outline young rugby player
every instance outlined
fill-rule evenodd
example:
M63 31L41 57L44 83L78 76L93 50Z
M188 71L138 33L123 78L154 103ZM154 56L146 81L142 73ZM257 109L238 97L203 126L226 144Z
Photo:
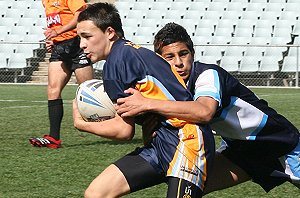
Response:
M214 152L214 138L208 125L202 125L191 124L175 117L168 119L161 117L159 124L155 126L156 130L156 136L151 143L125 156L108 167L91 183L85 193L85 197L116 197L164 182L168 184L167 197L202 197L207 178L211 169ZM181 78L166 61L152 51L134 44L124 39L124 34L120 17L117 9L112 4L104 3L96 3L91 5L78 16L77 32L81 38L80 46L93 62L106 60L103 69L103 76L104 88L113 102L120 98L129 96L123 92L128 88L133 87L140 91L145 97L166 100L174 100L191 101L192 97ZM134 134L134 123L141 123L154 114L146 114L142 116L132 117L124 119L118 116L112 119L101 122L85 122L79 115L75 100L73 106L74 126L80 130L86 131L104 137L114 139L131 139Z

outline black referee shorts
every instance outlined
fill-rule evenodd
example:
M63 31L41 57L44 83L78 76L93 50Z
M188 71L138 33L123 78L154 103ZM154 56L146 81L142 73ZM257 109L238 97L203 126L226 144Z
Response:
M90 59L88 59L83 51L84 50L80 48L80 38L81 37L78 36L74 37L74 38L60 42L56 42L53 47L50 59L49 60L50 62L63 61L67 69L72 72L76 70L78 68L82 68L87 66L91 66L92 64Z

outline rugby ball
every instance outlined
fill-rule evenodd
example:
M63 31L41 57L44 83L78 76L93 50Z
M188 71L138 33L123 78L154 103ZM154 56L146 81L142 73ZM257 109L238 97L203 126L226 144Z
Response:
M76 98L79 112L85 121L94 122L99 122L105 120L110 119L114 117L116 112L113 104L106 92L105 93L104 87L101 80L95 79L91 79L93 80L88 80L80 84L77 89L76 94Z

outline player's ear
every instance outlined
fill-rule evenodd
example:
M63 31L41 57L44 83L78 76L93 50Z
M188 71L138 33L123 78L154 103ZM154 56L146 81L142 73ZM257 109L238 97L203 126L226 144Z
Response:
M116 35L117 37L116 31L114 30L115 29L109 26L106 30L106 32L108 36L109 39L113 39Z

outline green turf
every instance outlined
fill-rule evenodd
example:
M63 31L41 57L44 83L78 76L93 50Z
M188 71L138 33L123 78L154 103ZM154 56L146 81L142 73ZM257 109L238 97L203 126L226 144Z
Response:
M76 88L75 86L69 86L65 88L63 95L65 106L65 113L62 125L62 131L61 135L63 142L63 148L55 150L42 148L34 148L29 145L28 138L34 136L39 136L48 133L48 121L46 95L46 86L39 86L0 85L0 169L0 198L47 197L52 198L79 197L83 197L83 192L90 182L109 164L141 144L141 137L139 132L139 128L132 142L121 142L113 141L80 132L74 129L72 124L71 107L71 100L73 99ZM258 96L269 101L270 105L284 115L300 129L300 115L298 111L300 107L300 91L297 89L253 89ZM209 194L204 197L276 197L280 198L289 197L300 197L300 191L288 183L281 186L273 190L267 194L257 185L251 182L250 182L231 188ZM163 184L158 186L147 189L125 196L129 198L160 198L165 197L166 191L166 185Z

